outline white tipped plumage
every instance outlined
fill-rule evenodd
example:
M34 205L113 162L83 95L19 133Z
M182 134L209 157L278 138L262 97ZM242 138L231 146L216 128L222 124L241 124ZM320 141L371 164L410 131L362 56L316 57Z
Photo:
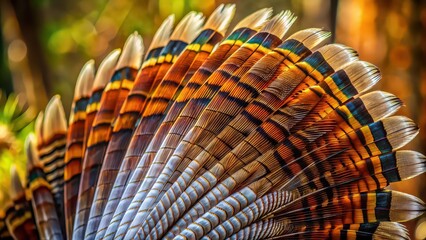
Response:
M105 86L110 80L115 70L118 59L120 56L121 51L120 49L116 49L111 52L111 53L107 55L103 61L101 63L96 74L92 90L94 90L105 87Z
M139 69L141 65L142 61L142 57L144 53L143 41L141 36L136 32L135 32L129 36L124 45L123 50L118 61L116 66L116 70L118 70L129 66L135 69Z
M88 61L82 69L77 81L68 129L59 95L54 96L47 106L44 115L40 113L35 124L36 136L30 135L26 143L30 187L38 232L45 238L113 239L248 239L391 239L408 237L405 227L398 223L421 216L425 212L426 206L418 197L385 189L389 184L418 176L426 171L426 159L422 154L409 150L399 150L416 136L418 128L412 120L402 116L392 116L402 105L402 101L392 94L381 91L368 92L382 77L376 66L360 60L355 50L340 44L324 44L330 33L318 28L306 29L284 36L297 18L289 11L283 11L271 18L272 8L261 9L239 22L229 35L225 35L236 10L233 4L221 4L205 22L202 13L190 12L173 29L174 15L167 17L154 36L145 56L142 38L137 32L129 35L122 52L115 50L106 57L95 74L94 61ZM11 195L15 198L24 191L13 168Z

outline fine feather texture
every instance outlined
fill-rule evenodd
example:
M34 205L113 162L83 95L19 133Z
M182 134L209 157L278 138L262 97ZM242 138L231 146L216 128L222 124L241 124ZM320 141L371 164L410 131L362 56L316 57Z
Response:
M154 170L158 176L157 181L151 181L152 177L149 175L148 183L142 185L129 207L125 215L122 220L116 236L121 234L130 227L130 231L126 231L126 238L131 237L137 230L140 221L144 220L152 205L162 193L165 184L163 176L170 176L169 169L170 164L173 172L175 161L168 161L162 172ZM234 73L234 80L238 80L247 70L273 47L277 46L282 41L273 32L281 35L284 34L282 25L286 23L283 19L282 15L278 15L271 20L259 33L251 38L248 42L242 45L241 49L242 51L234 53L222 66L231 67L232 56L235 56L235 60L241 61L241 57L246 57L248 54L248 59L244 63L239 70ZM173 140L177 137L183 137L186 133L185 129L189 129L195 122L188 126L185 121L190 116L194 117L193 107L190 106L191 100L183 111L171 129L155 159L162 159L163 162L168 159L176 144L181 139ZM220 68L206 81L210 84L210 78L212 84L218 84L217 81L225 81L221 89L231 85L235 81L223 74ZM136 202L147 199L139 208L135 218L133 218ZM203 103L197 107L200 111L205 108L207 104ZM260 37L267 34L267 38L260 43L258 41ZM221 101L219 92L217 96L217 101ZM214 97L210 100L213 104L215 98ZM202 117L201 115L197 120L198 123ZM200 99L197 95L194 99ZM200 88L199 93L204 89ZM225 65L228 61L229 65ZM169 143L169 141L174 141ZM177 149L179 149L180 144Z
M127 40L116 66L115 71L105 88L99 103L99 109L94 117L92 126L88 135L85 155L83 161L81 178L77 203L76 217L75 219L73 236L80 238L84 237L86 222L88 218L91 204L93 200L94 188L97 179L108 142L110 140L111 130L110 126L116 114L119 110L123 102L125 97L132 86L137 70L140 66L142 57L142 39L137 33L133 33Z
M52 193L55 200L53 203L56 205L56 210L57 214L60 219L64 219L64 207L63 203L64 193L64 170L65 164L64 160L65 156L65 149L67 138L67 122L61 100L59 95L55 95L49 102L46 107L41 128L41 132L35 133L40 134L41 142L37 142L37 152L45 174L46 179L50 184ZM64 223L61 221L61 228L65 229Z
M230 33L226 33L236 11L235 4L222 4L205 20L201 13L190 12L174 27L174 14L167 17L159 28L145 54L142 39L137 32L130 35L122 51L114 49L97 68L92 60L84 65L77 80L68 126L59 96L53 97L43 113L38 114L35 124L35 134L27 138L26 148L28 157L27 186L22 186L16 171L12 169L11 202L0 213L0 237L20 239L207 239L408 239L409 233L400 223L421 216L426 210L426 205L415 196L386 189L391 183L415 177L426 172L426 157L418 152L401 149L417 135L419 129L413 121L403 116L392 116L403 104L395 95L381 91L368 92L381 78L378 67L358 59L355 49L339 44L324 44L330 33L318 28L300 30L289 36L284 36L297 18L289 11L282 11L272 17L272 9L262 9L241 20Z
M160 39L162 43L157 43L155 48L151 50L147 53L148 58L143 63L141 68L136 76L134 83L121 107L119 114L113 123L113 127L110 140L108 144L102 166L99 175L93 202L90 212L87 231L89 235L95 235L95 231L99 224L102 212L114 180L115 174L118 169L120 161L124 154L126 149L129 137L139 116L147 100L147 94L152 87L154 78L158 69L158 58L170 34L173 17L168 17L158 31L165 31L165 33L158 33L155 37ZM164 44L163 46L159 44Z
M29 189L31 193L32 203L38 230L41 238L46 239L63 239L60 223L55 206L55 201L52 194L50 186L43 171L42 164L39 160L37 154L35 139L33 135L29 135L26 141L26 148L28 160L27 164L29 185Z
M75 92L69 120L69 129L67 135L67 140L65 157L64 182L64 209L66 229L66 236L72 236L73 223L74 215L76 208L80 177L82 160L84 153L85 122L87 116L86 109L89 103L95 76L94 60L89 60L83 67L77 80Z
M235 168L234 164L237 159L240 158L239 155L244 158L250 157L254 157L253 154L267 151L268 147L268 145L264 145L263 147L256 149L250 154L249 148L250 149L253 145L249 143L251 142L266 143L272 139L264 139L268 141L264 141L254 140L256 139L256 135L252 135L251 137L250 135L243 145L239 146L235 145L235 151L227 156L222 157L221 164L229 167L223 167L223 169L230 168ZM274 119L272 123L278 123L281 121L280 125L282 125L286 123L285 117L289 115L283 115L284 119L280 120L277 118ZM221 168L212 168L212 172L213 171L215 175L218 174L223 174L219 172L224 172L219 170ZM273 130L276 137L280 136L279 135L277 131L278 130L279 132L279 129L271 129ZM258 132L264 134L268 129L264 129L260 131ZM255 115L251 115L251 118L257 119L261 120ZM223 196L217 196L220 198L214 197L218 200L225 195L221 195ZM194 166L191 165L190 170L194 170ZM262 135L257 134L257 138L262 137ZM237 128L234 123L233 129L239 129ZM242 127L246 127L244 123L243 121ZM299 120L300 118L305 115L303 115L299 116ZM182 185L183 184L179 184L181 189ZM268 88L264 91L268 92ZM239 159L239 161L243 161L243 159ZM272 105L270 104L263 104L266 105ZM176 193L176 190L173 191ZM281 116L277 115L277 117ZM224 141L223 139L220 141ZM207 206L203 206L204 208ZM259 106L258 104L255 105ZM196 157L195 162L197 159ZM277 98L280 99L282 98ZM269 125L264 125L267 126Z
M163 118L172 105L174 99L176 99L176 94L180 93L179 89L186 85L186 84L189 79L185 75L196 71L207 56L205 54L209 54L212 50L212 46L218 43L223 37L220 32L216 31L217 27L222 27L222 25L218 25L200 32L200 33L181 55L157 88L151 101L147 107L147 111L142 114L142 121L136 130L137 142L147 143L152 137L152 135L159 126ZM128 211L127 214L124 218L124 220L133 218L134 211ZM127 227L127 223L121 227L123 234ZM209 20L216 17L216 15L212 15ZM174 71L178 67L180 71ZM173 100L167 102L164 100Z
M16 211L12 213L7 213L6 219L6 223L9 227L11 234L16 238L20 238L24 236L29 239L36 239L36 236L33 235L38 233L33 220L30 206L26 201L26 196L24 187L21 182L20 178L14 165L11 169L11 190L10 194L13 202L13 206L8 209L13 209ZM54 204L50 205L54 208Z

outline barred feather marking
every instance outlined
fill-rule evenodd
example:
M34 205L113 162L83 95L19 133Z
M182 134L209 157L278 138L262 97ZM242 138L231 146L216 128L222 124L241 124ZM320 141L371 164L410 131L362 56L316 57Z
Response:
M98 71L96 74L92 89L86 110L86 119L85 123L83 147L83 153L84 155L87 145L87 143L94 119L98 111L100 106L100 102L102 94L107 83L109 82L113 75L115 67L122 50L116 49L109 54L102 62L99 67Z
M71 240L72 236L73 226L80 180L81 164L84 152L83 148L84 144L86 110L90 96L95 74L94 61L90 59L83 67L77 80L74 97L69 120L69 128L67 134L67 142L64 163L65 161L64 178L64 207L66 234L67 238Z
M65 165L64 160L66 143L67 127L67 123L63 107L59 95L55 95L49 102L45 110L45 115L37 128L40 141L37 143L38 153L46 178L52 188L52 192L57 213L62 227L65 231L63 196L64 190L64 167Z
M286 204L292 200L292 196L291 193L282 191L268 194L257 200L253 203L248 206L237 213L232 217L221 224L208 233L205 237L209 238L213 238L218 237L218 239L224 239L228 237L233 238L232 235L236 234L240 237L244 237L239 234L244 234L245 237L248 233L250 237L254 237L253 235L259 234L259 232L255 231L246 232L251 228L256 227L258 220L264 215L269 212L273 211L277 206ZM239 223L238 225L234 225L235 221Z
M163 139L168 131L169 131L177 116L192 96L204 82L213 71L218 68L220 63L224 61L243 43L254 34L254 30L250 29L251 25L247 26L241 23L241 28L237 28L225 41L221 43L218 49L212 53L212 54L203 64L200 68L189 81L187 85L183 89L181 93L176 100L165 119L157 131L154 138L151 143L147 148L148 149L142 157L141 163L148 166L152 158L158 150ZM127 179L128 174L128 170L121 168L117 179ZM118 196L122 195L119 187L115 184L112 196ZM129 169L132 169L134 164L125 164L128 158L125 158L122 165ZM113 206L114 202L110 200L108 204ZM250 15L247 19L253 18ZM145 174L140 174L142 178ZM114 209L113 207L106 209ZM123 180L118 181L123 183ZM112 212L107 214L112 214Z
M172 69L166 74L152 98L147 107L148 111L145 111L142 116L142 121L136 131L130 145L132 147L132 142L136 144L144 144L144 146L138 148L139 152L143 152L146 148L149 142L178 95L189 79L193 72L197 71L200 66L208 56L212 50L212 46L216 44L223 38L222 34L218 31L219 27L222 32L224 27L221 22L216 22L209 22L209 26L199 34L195 40L186 48L175 64L176 68ZM233 9L232 5L228 6L225 6L223 12L218 11L208 19L220 18L227 22L233 15L223 15L229 12L227 9ZM192 24L189 21L187 25Z
M180 54L182 50L189 44L181 39L176 39L174 40L170 40L164 48L160 50L153 70L148 69L147 65L142 67L142 71L139 73L134 86L124 104L122 109L121 114L132 114L135 116L140 117L144 110L157 86L161 81L173 63ZM113 151L114 155L120 154L125 154L115 181L99 226L99 230L96 235L96 238L103 237L118 203L129 174L139 159L136 157L139 152L143 152L140 146L135 145L144 143L134 140L132 142L131 137L125 138L120 140L116 150ZM113 131L117 131L116 138L122 137L123 134L133 134L130 131L124 132L126 126L120 126L120 116L118 122L114 127ZM191 15L187 15L179 24L175 31L182 31L182 27L178 27L183 24L189 24L186 20ZM145 96L145 99L143 103L132 104L132 102L139 101L137 95ZM139 92L140 89L144 89L149 92ZM131 142L128 148L126 143L121 141ZM152 84L146 83L151 79L153 80ZM135 107L137 113L132 113ZM154 59L146 60L149 62ZM155 57L154 53L151 57ZM124 152L127 148L128 152ZM123 148L123 152L119 150Z
M46 179L42 168L42 164L39 160L37 153L35 139L34 135L29 135L27 138L25 147L27 152L28 162L27 161L28 169L29 187L32 198L31 202L33 207L38 230L42 239L63 239L61 228L61 224L57 214L54 198L51 192L51 187Z
M132 238L155 239L163 238L190 239L284 239L376 239L408 238L406 228L396 223L417 217L426 211L426 205L419 199L406 194L384 190L391 183L411 178L426 172L426 157L419 153L400 149L418 133L418 127L406 117L391 117L403 104L393 94L377 91L364 94L381 78L376 66L358 60L355 50L339 44L322 45L330 34L320 29L302 29L284 40L283 36L295 19L289 11L281 12L270 20L271 9L262 9L241 21L228 37L222 41L236 6L221 4L203 26L204 19L200 13L190 12L172 32L173 16L168 17L154 37L146 56L142 57L142 43L136 33L131 36L120 59L118 50L109 56L95 76L92 61L87 64L78 80L66 141L66 129L59 137L53 133L66 124L54 98L45 112L36 119L37 148L30 158L44 157L45 165L30 166L29 189L33 196L34 214L42 237L61 238L65 233L68 237L93 239ZM11 195L12 200L0 214L0 237L33 238L37 236L32 214L17 174L13 172ZM62 183L54 181L52 186L44 177L62 173L49 166L53 156L62 156L65 150L65 191L71 190L71 198L79 194L76 219L66 193L68 233L60 226L62 207L56 209L51 190ZM79 164L84 153L83 172ZM80 182L79 190L71 181ZM55 203L63 204L59 197Z
M292 238L307 239L321 239L325 238L334 239L339 239L343 238L351 240L360 239L385 239L389 240L397 238L398 239L409 239L409 235L407 229L401 224L393 222L380 222L378 223L350 224L344 225L331 226L324 229L314 228L307 226L302 226L289 233L278 236L272 239Z
M118 114L120 109L129 90L133 85L133 81L135 77L136 73L140 66L143 53L142 38L136 33L130 35L126 42L122 53L115 67L115 71L112 77L109 81L100 99L99 108L93 120L93 123L88 136L85 154L83 162L76 214L74 226L73 237L78 238L83 238L84 236L91 205L93 200L94 192L98 176L106 149L111 133L111 124L113 120Z
M240 69L238 69L234 75L237 78L231 78L222 85L223 93L226 93L226 89L232 87L247 70L251 68L251 66L267 53L271 50L268 49L276 46L281 42L276 35L272 34L273 33L283 35L287 29L280 27L283 25L292 20L280 14L273 18L263 29L267 29L252 37L247 43L243 44L242 49L246 44L247 50L252 51L256 54L250 55L251 61L250 59L245 62ZM144 201L140 207L137 215L130 227L133 230L127 232L127 237L131 237L136 231L139 225L138 223L140 219L144 219L146 215L152 207L152 201L156 202L158 194L163 194L160 192L154 191L150 191L145 195L145 192L147 192L147 188L142 185L143 189L139 191L136 197L139 199L145 199L146 196L147 201ZM167 160L175 146L169 144L162 147L156 157ZM175 142L177 136L183 136L180 129L178 121L175 124L177 131L172 128L169 135L174 137L169 140ZM263 45L258 43L258 38L263 35L271 38L272 41L262 40ZM226 76L220 75L223 72L218 72L218 80L222 79L226 80ZM164 186L156 186L154 182L152 190L158 189L162 190ZM157 181L157 185L162 185L162 176L160 175ZM221 102L220 97L221 95L219 91L217 102ZM213 74L210 78L214 81L216 80ZM163 171L163 175L168 176L168 173ZM232 63L231 67L235 67L235 63ZM185 116L185 109L181 115ZM221 65L226 67L226 62ZM233 56L234 56L239 52L235 52ZM188 104L186 109L190 109ZM163 169L167 171L167 166ZM232 62L229 58L227 61ZM137 203L134 199L133 203ZM266 32L271 30L271 33ZM264 35L267 33L271 35ZM170 164L170 161L166 164Z
M24 238L29 239L37 239L37 230L35 225L33 221L33 215L30 207L27 201L24 187L23 187L19 176L16 167L13 165L10 170L11 180L10 193L11 201L12 199L11 205L6 209L14 210L14 212L7 212L5 219L5 223L9 233L15 238L22 239ZM54 204L51 206L55 207Z
M276 221L273 219L265 219L267 220L262 220L254 223L250 225L236 233L230 236L229 239L263 239L267 238L269 239L273 237L282 235L291 230L292 226L287 224L282 221ZM222 236L216 239L224 239ZM201 239L208 239L206 236Z
M153 39L160 41L153 44L155 48L148 52L145 60L135 80L134 84L124 102L117 117L114 122L110 140L108 145L100 173L99 175L93 202L88 220L88 226L86 230L86 238L93 238L97 231L98 226L100 223L102 214L119 167L132 133L135 124L144 108L150 89L154 87L153 82L161 65L158 61L161 53L168 40L174 19L171 15L164 22Z
M149 47L148 46L146 58L145 56L145 61L142 65L143 68L145 64L150 62L146 60L148 60L150 56L149 53L153 51L154 49L161 48L165 46L169 40L173 29L173 24L175 20L175 18L174 14L172 14L167 17L160 26L154 35Z
M229 155L227 161L229 162L224 169L229 168L227 169L232 169L233 167L233 162L229 160L229 157L233 157L235 158L234 161L239 160L241 164L242 162L241 157L245 156L245 158L250 159L250 157L254 157L253 154L259 154L266 151L267 149L268 148L260 149L255 149L251 151L254 152L250 155L248 148L249 148L255 145L259 145L261 143L266 143L272 140L273 139L258 140L254 140L256 138L253 138L253 140L248 140L245 142L247 143L245 147L237 148L235 149L237 149L234 154L235 155ZM184 179L178 179L176 183L176 184L169 189L173 191L173 194L165 196L168 198L163 197L167 200L169 201L174 198L172 197L180 195L181 191L180 189L186 187L188 183L183 182L185 183L179 182ZM186 179L191 179L191 173L195 171L195 169L199 168L200 166L198 164L194 164L194 166L192 165L188 168L188 172L185 171L185 175L181 175L185 177L185 181L189 181ZM285 79L281 84L284 86L290 83L291 82L298 82L293 80L295 79L290 77L288 83ZM274 128L269 132L275 134L275 136L280 136L279 131L281 131L282 130L278 129L274 131ZM278 86L275 84L272 89L267 88L266 89L266 93L270 92L273 89L276 89ZM218 201L227 195L223 196L219 195L212 198L217 200ZM285 123L285 121L281 119L282 123L277 119L274 120L278 121L275 125L280 125ZM303 79L304 73L300 72L298 77L301 81ZM291 113L286 113L288 114L283 114L284 119L285 119L289 116L291 116ZM277 98L279 99L278 103L282 103L284 102L285 98L284 96L283 99ZM315 65L311 66L315 69L322 65L319 61L319 65L315 66ZM288 93L292 92L293 89L290 88L289 90L283 92L288 92ZM172 215L177 217L178 216L176 211ZM302 119L303 114L298 114L300 115L299 120ZM303 68L301 69L305 69L307 68L303 66L305 65L299 65ZM234 157L238 155L240 152L241 154L242 155L238 157ZM203 209L208 209L208 207L204 206L203 205ZM295 71L299 68L294 68L293 72L294 71ZM327 71L324 71L324 74L327 74ZM280 104L278 104L276 107L280 107ZM161 206L162 208L164 203L163 202ZM183 213L183 210L178 213ZM278 94L282 94L282 90L281 93L275 93ZM157 216L152 214L151 214L151 216ZM291 71L288 71L284 73L287 73ZM205 156L201 155L199 156L203 157ZM238 169L238 167L234 166L234 167ZM179 186L176 185L178 182ZM270 125L274 126L274 124ZM259 138L259 134L257 137ZM226 157L223 159L227 159ZM200 211L196 212L200 213ZM273 82L271 85L274 84ZM286 96L285 94L282 95ZM236 121L239 122L241 121ZM290 122L292 121L287 121ZM269 125L264 125L267 126ZM263 132L258 132L261 133ZM201 146L203 145L198 145ZM198 163L200 162L195 162Z

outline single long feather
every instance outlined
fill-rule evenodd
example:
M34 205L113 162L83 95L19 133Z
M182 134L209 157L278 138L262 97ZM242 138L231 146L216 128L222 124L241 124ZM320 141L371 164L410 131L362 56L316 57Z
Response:
M32 205L34 210L37 228L42 239L63 239L60 220L59 220L55 205L54 197L51 191L51 187L44 174L42 164L39 160L36 148L35 136L29 135L26 141L26 148L28 160L27 164L28 172L29 188L32 198Z
M64 211L64 169L65 165L64 160L66 148L67 134L67 122L61 100L59 95L55 95L49 102L45 110L45 114L41 123L40 129L37 133L40 140L37 144L39 158L46 176L46 179L50 185L53 196L56 209L62 229L65 230Z
M15 239L37 239L37 231L36 226L34 222L34 216L32 213L31 208L27 201L24 186L23 187L16 168L15 166L12 166L10 170L11 170L11 177L10 196L12 201L11 205L8 206L7 210L14 210L13 212L7 211L5 221L8 230ZM53 202L52 203L53 211L55 211L55 206Z
M72 235L74 219L76 209L79 186L82 160L84 151L83 146L85 131L86 110L90 96L95 74L94 61L92 60L84 65L77 80L74 97L69 120L69 128L67 134L67 142L64 163L65 161L64 176L64 212L66 228L66 235L68 239L72 239Z

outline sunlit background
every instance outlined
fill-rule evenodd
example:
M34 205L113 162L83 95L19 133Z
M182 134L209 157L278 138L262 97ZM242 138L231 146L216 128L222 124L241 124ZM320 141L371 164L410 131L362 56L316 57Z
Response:
M0 4L0 83L1 93L0 104L9 102L8 110L0 109L0 145L0 178L6 179L9 172L8 168L14 163L22 165L22 142L30 127L10 127L12 120L21 114L21 124L30 122L37 112L45 107L48 99L55 94L60 94L65 107L69 112L75 82L80 69L87 60L94 58L97 64L113 49L121 47L128 35L136 30L141 34L147 47L156 29L167 16L173 12L178 20L191 10L200 11L208 16L221 3L233 2L237 3L237 12L233 22L234 24L243 17L260 8L273 7L276 12L289 9L297 15L298 19L289 33L308 27L321 27L333 33L333 40L352 47L358 51L361 58L378 66L382 70L383 80L375 87L395 94L403 100L406 106L399 112L415 120L420 125L420 135L407 147L426 154L426 66L426 1L371 0L306 0L302 1L290 0L247 0L233 1L211 0L145 0L141 1L105 0L88 1L66 0L59 1L49 0L2 0ZM403 183L392 185L393 189L400 189L420 197L426 202L426 174ZM415 238L426 239L426 217L406 223ZM7 196L0 192L0 205ZM18 96L7 98L12 92Z

